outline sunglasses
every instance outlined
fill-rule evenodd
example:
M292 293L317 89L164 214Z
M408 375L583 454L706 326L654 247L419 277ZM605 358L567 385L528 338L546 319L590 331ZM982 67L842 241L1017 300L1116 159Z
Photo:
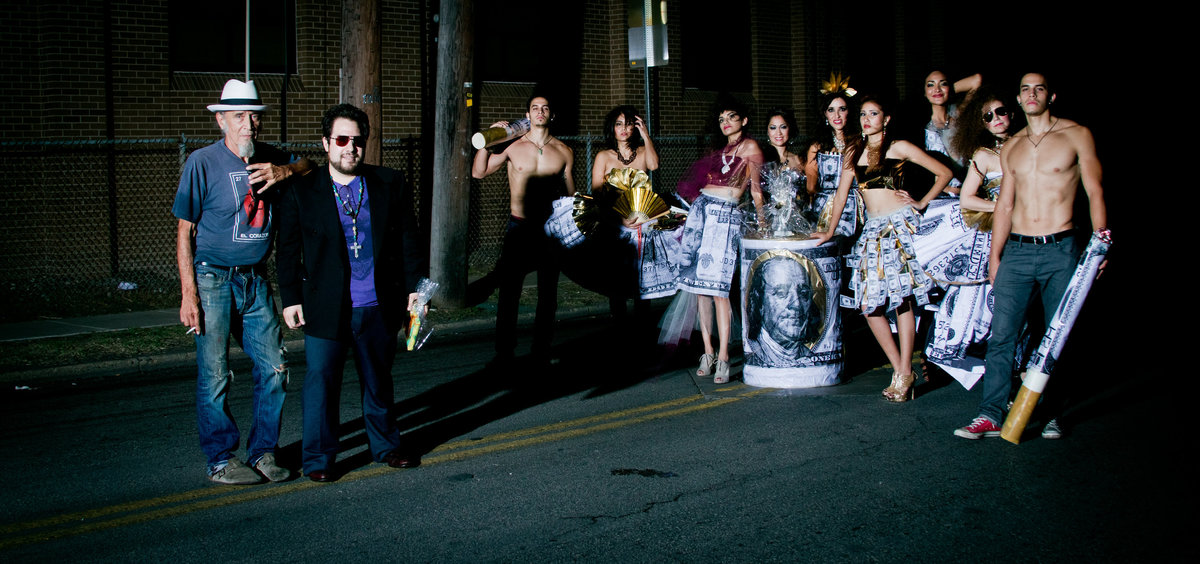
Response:
M983 114L983 120L989 124L993 119L993 115L1000 117L1008 117L1009 113L1008 108L1001 106L992 111L987 112Z
M347 136L343 135L330 138L338 147L344 147L349 143L353 142L354 147L365 148L367 138L363 136Z

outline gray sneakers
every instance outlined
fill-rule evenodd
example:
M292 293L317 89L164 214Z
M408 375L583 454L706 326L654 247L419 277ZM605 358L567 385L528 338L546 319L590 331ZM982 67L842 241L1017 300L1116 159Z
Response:
M248 467L234 456L228 460L224 465L210 471L208 476L210 480L216 483L230 485L247 485L261 483L262 477L252 469Z
M279 482L287 480L291 477L291 471L276 464L274 454L272 453L264 453L254 465L255 469L271 482Z
M1060 439L1063 435L1061 427L1057 419L1052 419L1046 424L1041 433L1041 437L1044 439Z

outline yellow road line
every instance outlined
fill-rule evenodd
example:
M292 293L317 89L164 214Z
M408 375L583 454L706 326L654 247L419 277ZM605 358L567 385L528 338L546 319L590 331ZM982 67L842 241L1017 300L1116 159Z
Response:
M0 527L0 534L6 535L23 531L74 523L78 524L56 530L46 531L0 540L0 550L37 542L42 542L220 507L243 503L324 486L315 482L295 481L289 483L230 494L229 490L208 488L131 502ZM656 420L710 409L769 391L765 389L757 389L734 396L720 398L694 405L702 396L697 395L609 413L487 436L478 440L460 440L437 447L423 461L424 466L462 460L477 456L570 439ZM348 473L337 482L343 484L376 477L397 471L385 466ZM172 504L177 505L106 519L104 517ZM734 391L744 388L744 384L718 389L718 392Z

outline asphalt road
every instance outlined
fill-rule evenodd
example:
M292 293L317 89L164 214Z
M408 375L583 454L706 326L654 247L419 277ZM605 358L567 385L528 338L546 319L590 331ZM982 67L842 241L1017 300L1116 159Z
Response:
M614 334L604 321L584 319L564 324L557 337L560 362L549 375L523 371L500 375L481 371L491 351L490 333L447 337L397 361L397 416L410 446L426 453L420 469L392 470L365 457L354 370L348 370L342 409L345 477L329 485L306 480L247 487L215 486L206 481L195 433L192 372L176 368L129 379L94 378L23 391L4 390L0 466L5 479L0 520L0 561L275 561L558 562L562 561L879 562L1195 562L1199 552L1190 537L1196 500L1188 454L1195 445L1175 406L1190 387L1131 378L1126 371L1080 366L1088 376L1068 417L1068 436L1059 441L1041 440L1034 429L1019 446L997 439L966 441L951 434L974 416L978 395L956 385L924 386L915 402L892 406L878 397L888 378L860 334L849 339L852 381L838 387L790 392L695 381L688 358L656 370L637 370L627 356L637 338ZM297 464L303 363L294 362L279 455L285 463ZM240 368L232 409L239 422L249 421L249 376Z

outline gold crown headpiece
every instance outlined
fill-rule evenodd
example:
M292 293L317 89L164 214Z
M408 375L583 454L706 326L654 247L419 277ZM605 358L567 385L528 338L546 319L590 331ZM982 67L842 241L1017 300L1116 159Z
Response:
M820 94L828 94L841 92L845 92L846 96L852 97L858 92L849 86L849 75L844 80L840 73L835 73L831 72L830 79L823 83Z

